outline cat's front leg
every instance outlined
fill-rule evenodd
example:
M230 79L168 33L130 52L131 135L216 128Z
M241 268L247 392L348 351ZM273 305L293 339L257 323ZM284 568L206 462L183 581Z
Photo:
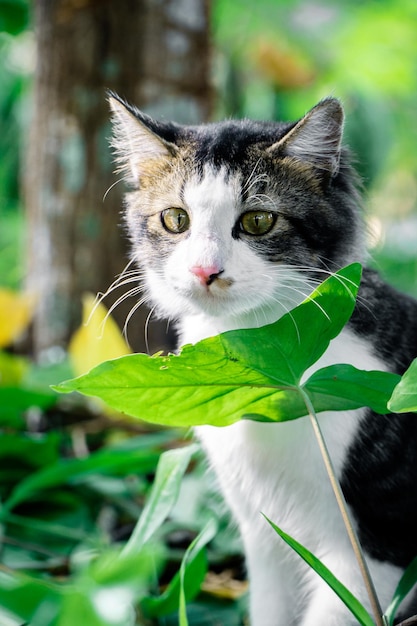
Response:
M300 600L298 593L299 586L291 563L284 547L266 542L264 537L257 541L255 533L243 533L243 540L245 545L246 561L248 569L250 585L250 626L299 626Z
M330 587L325 582L320 582L312 597L305 613L301 621L299 622L300 626L357 626L358 622L353 615Z

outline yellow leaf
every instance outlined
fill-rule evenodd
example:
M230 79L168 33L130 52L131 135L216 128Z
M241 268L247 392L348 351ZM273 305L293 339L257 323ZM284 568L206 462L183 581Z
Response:
M207 574L201 588L205 592L219 598L231 600L236 600L248 592L248 583L245 579L244 581L235 579L231 570L226 570L217 574L210 571Z
M0 351L0 386L11 387L15 387L20 386L29 366L27 360L21 357L15 355Z
M71 339L68 349L75 376L78 376L85 373L101 362L132 353L115 321L108 314L106 307L102 303L97 304L93 294L86 294L83 298L83 322Z
M0 291L0 347L8 346L14 342L28 325L33 314L34 306L34 298L26 294L17 293L3 287Z

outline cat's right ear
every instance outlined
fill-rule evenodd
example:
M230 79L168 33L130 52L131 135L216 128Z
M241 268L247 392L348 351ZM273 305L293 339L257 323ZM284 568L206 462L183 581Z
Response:
M282 138L266 150L271 154L278 154L291 157L311 165L325 178L331 177L337 174L339 168L344 117L342 106L337 99L330 97L324 99L314 107Z
M124 176L128 183L138 186L142 176L151 173L156 161L163 159L171 159L177 151L176 146L157 135L150 127L156 124L150 117L136 110L135 114L118 97L110 93L108 100L112 114L113 132L112 144L118 169Z

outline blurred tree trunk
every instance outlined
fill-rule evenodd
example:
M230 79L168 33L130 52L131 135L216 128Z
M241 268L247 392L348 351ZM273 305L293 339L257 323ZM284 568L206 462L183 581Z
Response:
M33 342L35 354L54 346L64 346L73 330L80 323L80 300L84 291L104 292L127 263L126 240L121 228L122 184L116 185L106 192L115 181L108 140L110 135L109 116L105 92L108 87L153 115L190 123L206 120L210 113L208 0L35 0L34 7L37 42L37 71L35 83L34 109L24 181L28 219L27 288L37 295L37 311L34 323ZM143 349L143 323L146 313L136 315L129 326L129 339L136 349ZM117 309L119 321L124 319L128 310L134 304L133 300Z

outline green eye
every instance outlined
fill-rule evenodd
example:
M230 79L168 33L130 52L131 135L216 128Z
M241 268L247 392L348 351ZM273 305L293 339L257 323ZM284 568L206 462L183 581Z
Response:
M188 214L184 209L178 208L168 208L161 213L161 220L163 225L167 231L173 233L177 234L185 232L189 228L190 224L190 220Z
M272 228L276 220L275 216L272 212L262 211L250 211L243 214L240 219L240 227L243 232L250 235L263 235L269 232Z

